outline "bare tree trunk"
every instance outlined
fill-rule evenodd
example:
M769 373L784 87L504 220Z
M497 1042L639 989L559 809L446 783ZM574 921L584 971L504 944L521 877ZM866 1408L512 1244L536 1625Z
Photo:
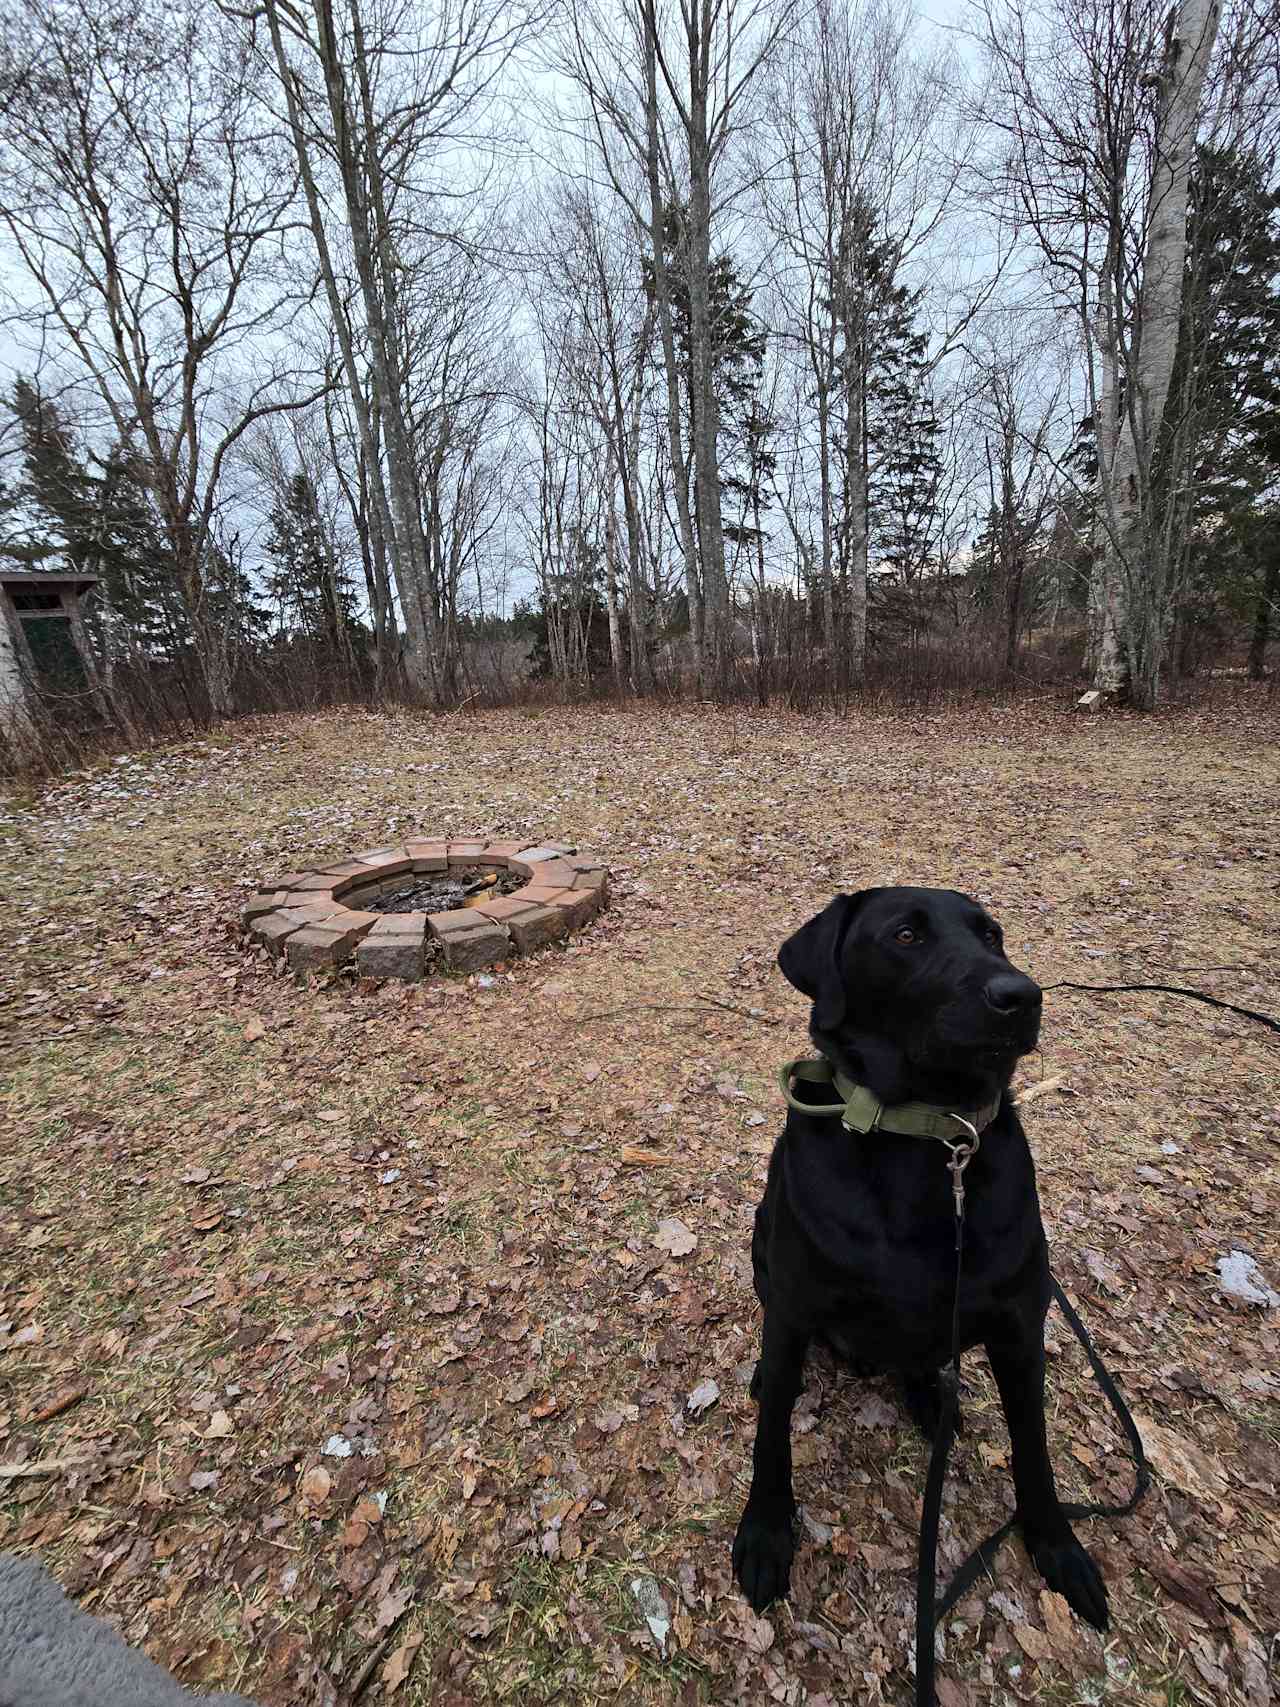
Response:
M1105 635L1109 658L1108 669L1113 671L1116 649L1116 610L1112 590L1114 578L1109 541L1111 536L1108 509L1118 432L1118 388L1117 377L1119 330L1113 304L1111 275L1115 264L1113 258L1103 272L1098 304L1092 322L1094 362L1099 376L1093 406L1098 466L1098 503L1092 535L1092 559L1086 609L1086 631L1083 670L1092 680L1098 675Z
M644 540L636 488L640 444L642 388L637 378L627 439L627 468L623 478L628 540L628 630L633 688L640 693L647 693L653 686L652 653L652 619L653 597L643 567ZM647 317L641 344L641 358L647 359L652 320Z
M869 513L868 474L863 436L860 432L858 450L848 463L845 514L848 537L846 548L847 557L848 653L847 674L851 687L861 687L864 678L867 634Z
M657 50L655 0L642 0L646 122L646 164L649 193L649 228L654 274L654 282L666 382L668 436L689 613L691 664L700 684L704 674L703 588L690 505L682 418L681 377L673 326L665 241L665 212L662 192L657 77Z
M1167 543L1158 537L1152 490L1152 470L1176 354L1182 312L1188 190L1201 94L1218 27L1218 0L1179 0L1165 52L1161 100L1148 205L1136 345L1126 387L1108 488L1113 529L1108 542L1107 588L1094 686L1109 697L1148 709L1158 697L1171 613L1169 596L1175 566Z
M1251 680L1260 681L1266 678L1266 656L1270 634L1272 614L1280 596L1280 546L1273 541L1270 546L1271 555L1258 599L1248 658L1248 675Z
M372 406L360 375L346 300L336 276L328 243L326 223L316 185L304 129L299 84L287 61L279 20L277 0L263 0L280 81L285 93L290 132L305 194L310 225L357 426L369 492L373 501L377 536L389 552L407 636L406 673L412 685L427 690L430 684L430 659L416 591L396 530L384 481L378 441L378 411L376 399Z
M606 601L609 635L611 664L615 687L620 691L623 683L623 657L617 593L617 520L615 503L610 496L606 517Z
M719 697L727 692L732 662L732 638L724 544L718 447L719 409L715 388L714 347L709 301L711 200L707 104L711 23L707 0L694 0L687 8L690 69L690 104L689 143L690 191L687 240L693 415L692 427L699 544L706 610L708 659L704 653L704 689Z
M438 586L433 575L430 548L422 522L418 475L406 413L404 383L399 356L403 318L391 228L385 203L382 164L371 146L380 133L372 99L359 0L348 0L365 150L363 184L356 174L353 161L351 177L356 189L351 225L358 271L369 320L373 382L378 393L396 513L417 598L428 659L430 685L437 704L449 695L453 672L446 655L448 631L442 629ZM315 0L318 13L322 13L337 65L332 0ZM345 91L339 81L338 90L345 107Z
M362 442L357 445L354 487L344 464L335 430L330 402L326 398L325 415L326 431L332 463L358 535L362 567L374 634L374 699L381 701L385 695L398 659L398 635L393 610L384 539L377 508L371 501L368 465Z
M402 607L409 636L420 643L423 659L422 681L434 702L441 698L440 665L436 613L426 587L429 577L412 456L395 353L395 329L387 323L392 304L383 300L377 253L378 229L365 184L380 184L380 161L366 157L373 140L366 118L363 130L365 160L358 159L354 123L330 0L315 0L320 56L346 207L347 221L366 324L373 400L385 443L390 493L390 538L394 540Z
M824 651L828 680L834 686L842 672L838 648L834 588L834 525L831 474L831 423L830 394L825 373L814 373L817 384L816 408L817 412L820 517L821 537L821 595Z

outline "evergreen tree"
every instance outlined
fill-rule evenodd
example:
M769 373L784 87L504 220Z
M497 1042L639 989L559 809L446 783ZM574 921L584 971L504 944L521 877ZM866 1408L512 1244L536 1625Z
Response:
M917 325L920 295L898 281L899 261L896 244L878 234L877 217L869 201L859 197L843 234L839 294L825 298L822 305L835 323L839 352L836 362L841 415L839 436L854 445L866 481L869 535L881 560L890 564L904 581L911 581L928 559L932 537L932 512L941 465L936 449L938 427L927 385L927 336ZM839 491L841 561L847 557L848 543L843 536L857 508Z
M725 537L739 543L754 542L761 553L765 536L760 519L772 506L771 485L778 459L771 445L777 423L764 414L754 397L749 400L741 421L741 444L738 457L732 463L727 457L722 463L722 490L732 494L738 505L738 519L724 521Z
M936 538L937 494L943 466L937 450L939 428L931 397L921 375L919 359L904 355L886 391L888 400L878 438L880 448L872 507L874 534L882 560L893 568L902 583L912 583L924 573L933 557Z
M713 371L719 419L718 447L722 499L731 494L737 506L737 516L724 518L724 537L740 542L757 536L759 514L770 505L764 488L777 460L767 446L774 426L757 408L767 337L751 312L752 294L730 254L713 256L708 279ZM691 341L691 310L686 269L682 263L684 209L674 204L665 210L664 245L674 333L679 353L689 421L694 422ZM643 287L651 301L656 294L652 258L642 256Z
M53 533L68 573L96 573L97 542L99 505L96 501L96 485L81 460L70 429L64 424L56 404L42 396L25 376L17 379L9 406L21 430L26 480L24 494L46 527Z
M1191 180L1184 304L1171 396L1184 400L1166 427L1165 443L1191 425L1199 452L1194 461L1195 514L1199 518L1222 515L1251 502L1280 478L1280 192L1270 186L1266 165L1257 157L1201 146Z
M301 472L290 478L284 495L269 513L270 534L265 549L275 568L267 576L267 590L280 613L283 626L336 653L346 650L359 626L356 617L354 584L349 573L336 561L320 514L316 490L308 475Z
M869 288L867 438L875 473L871 494L872 533L879 555L906 584L917 578L932 556L937 491L942 466L937 447L939 429L928 382L927 335L918 325L920 295L897 281L898 259L891 244L876 241L869 226L867 270Z
M134 643L152 655L173 656L189 640L189 631L173 579L171 558L141 472L129 454L119 445L90 463L54 402L42 396L28 379L18 379L9 405L21 429L26 480L21 495L46 531L67 572L100 577L102 602L125 624Z
M968 572L969 587L974 604L978 609L989 613L995 609L1000 594L1001 578L1001 558L1000 541L1005 528L1001 506L997 503L989 506L983 525L972 543Z
M1193 525L1186 580L1177 616L1182 666L1189 670L1196 664L1193 641L1210 641L1222 607L1252 620L1251 675L1263 675L1278 581L1274 537L1275 492L1280 478L1280 192L1272 188L1266 164L1255 156L1201 147L1191 181L1183 313L1171 392L1182 406L1168 421L1155 471L1167 507L1189 502ZM1189 497L1175 490L1181 461L1176 453L1179 434L1190 434L1193 450Z

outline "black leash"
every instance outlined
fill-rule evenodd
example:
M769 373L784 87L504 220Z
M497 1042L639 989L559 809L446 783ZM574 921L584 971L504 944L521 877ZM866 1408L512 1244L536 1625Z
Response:
M936 1673L935 1635L937 1624L982 1575L989 1574L992 1561L1019 1521L1016 1512L980 1544L958 1568L942 1598L935 1602L937 1545L943 1488L957 1418L959 1386L959 1306L964 1224L963 1167L969 1156L957 1163L953 1151L952 1169L956 1208L956 1279L952 1315L952 1359L941 1373L942 1408L930 1456L922 1516L917 1577L916 1630L916 1707L936 1707L935 1679ZM1150 1471L1139 1432L1115 1381L1104 1366L1080 1318L1055 1277L1051 1277L1052 1294L1085 1351L1093 1373L1127 1437L1136 1472L1132 1495L1123 1504L1069 1503L1062 1508L1068 1518L1128 1516L1136 1507L1149 1487Z
M922 1516L917 1573L916 1626L916 1707L936 1707L935 1681L935 1628L940 1612L935 1606L937 1541L947 1463L955 1431L958 1408L960 1361L960 1312L965 1206L963 1171L979 1142L975 1131L972 1143L948 1145L951 1155L948 1166L952 1174L954 1203L956 1259L952 1309L952 1357L940 1374L941 1408L929 1463Z
M1280 1020L1262 1012L1234 1004L1193 988L1154 983L1137 983L1100 985L1060 981L1041 987L1046 991L1065 988L1087 992L1149 992L1168 993L1200 1001L1215 1008L1226 1010L1264 1025L1274 1032L1280 1033Z

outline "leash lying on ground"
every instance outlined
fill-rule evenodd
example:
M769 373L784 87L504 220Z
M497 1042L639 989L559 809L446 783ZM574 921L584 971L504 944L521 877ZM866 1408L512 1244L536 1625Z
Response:
M953 1361L942 1373L943 1407L931 1452L922 1515L917 1578L916 1636L916 1707L936 1707L935 1679L936 1669L935 1634L938 1623L985 1572L989 1574L996 1553L1018 1524L1017 1511L975 1548L956 1571L944 1595L935 1602L937 1544L944 1480L955 1428L959 1389L958 1321L953 1307ZM1070 1519L1128 1516L1138 1505L1150 1484L1150 1469L1139 1432L1116 1383L1103 1364L1081 1320L1056 1278L1051 1275L1052 1294L1087 1355L1093 1374L1126 1435L1136 1472L1132 1494L1123 1504L1064 1502L1061 1510ZM957 1209L957 1276L955 1296L958 1305L963 1229L963 1203Z
M1093 993L1102 992L1148 992L1167 993L1197 1000L1216 1008L1226 1010L1264 1025L1274 1032L1280 1033L1280 1020L1260 1011L1237 1005L1192 988L1155 983L1100 984L1088 984L1069 981L1061 981L1041 986L1045 992L1063 988Z

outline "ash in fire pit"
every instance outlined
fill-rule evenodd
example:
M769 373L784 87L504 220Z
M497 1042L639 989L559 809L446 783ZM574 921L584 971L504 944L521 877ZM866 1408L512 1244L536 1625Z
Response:
M373 898L358 902L364 911L388 914L420 912L433 914L463 908L469 902L482 897L487 900L511 894L522 886L524 878L509 870L473 869L451 869L446 873L419 875Z

